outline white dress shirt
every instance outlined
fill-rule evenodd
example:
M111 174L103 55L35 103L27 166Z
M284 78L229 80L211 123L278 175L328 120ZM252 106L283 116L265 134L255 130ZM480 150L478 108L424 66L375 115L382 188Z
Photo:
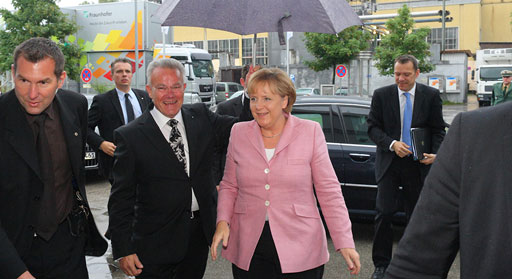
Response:
M170 145L169 139L172 128L167 123L171 118L164 115L157 109L153 108L150 112L157 125L160 129L163 135L166 140ZM182 137L183 141L184 150L186 159L186 169L187 175L190 175L190 161L188 143L187 136L184 124L182 115L180 110L174 118L178 121L177 127ZM191 210L195 211L199 210L199 206L196 197L194 193L193 188L191 188L192 194L192 203Z
M130 91L128 92L124 92L116 87L116 91L119 99L123 114L125 124L128 123L128 118L126 108L125 94L127 94L128 93L130 97L130 101L132 105L134 112L135 119L139 117L142 113L141 105L140 104L134 92L130 89Z
M404 111L406 103L406 96L403 94L407 92L411 94L410 99L412 107L413 109L414 107L414 100L415 96L416 82L413 87L410 91L402 91L398 86L398 94L397 96L399 100L400 110L401 132L400 141L403 141L403 137L402 133L403 129L403 121ZM396 140L393 140L389 147L389 150L394 152L394 150L392 147ZM414 111L410 112L413 113L413 112Z

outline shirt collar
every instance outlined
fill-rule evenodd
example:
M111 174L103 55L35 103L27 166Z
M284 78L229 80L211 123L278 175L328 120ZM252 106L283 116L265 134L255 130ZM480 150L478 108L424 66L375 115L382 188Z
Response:
M171 118L168 117L162 114L155 106L150 112L152 115L158 127L162 127L166 125ZM173 119L175 119L178 121L178 125L184 125L183 123L183 119L181 111L181 109L175 116Z
M402 91L397 85L399 96L403 95L403 93L407 92L411 94L411 96L415 97L413 96L415 96L416 84L416 82L413 87L410 91Z
M128 93L129 95L130 93L130 96L134 97L133 94L134 94L131 88L130 89L128 92L125 92L121 90L116 87L117 88L115 88L119 98L123 97L124 99L124 95Z

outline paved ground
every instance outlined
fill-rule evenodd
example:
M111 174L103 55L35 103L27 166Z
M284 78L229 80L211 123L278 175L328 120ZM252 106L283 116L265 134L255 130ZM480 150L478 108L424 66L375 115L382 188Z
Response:
M365 223L353 223L353 232L357 249L361 256L362 268L360 275L356 276L349 276L341 257L335 252L331 241L329 241L329 248L331 256L331 260L326 264L324 279L345 278L370 278L373 269L373 265L371 261L371 247L373 232L373 225ZM110 190L110 186L107 182L92 174L88 175L87 192L93 213L96 219L100 232L104 233L108 223L108 219L106 207ZM113 263L110 247L105 256L97 258L88 257L88 266L91 279L115 279L128 278L117 268L116 263ZM209 261L204 279L231 279L231 264L222 258L216 262ZM455 115L463 111L472 110L478 108L478 104L474 95L469 95L467 105L450 105L444 106L443 110L444 118L447 123L451 123ZM459 262L457 258L448 277L450 279L460 278L459 271ZM403 232L403 228L398 227L396 230L396 238L395 245Z

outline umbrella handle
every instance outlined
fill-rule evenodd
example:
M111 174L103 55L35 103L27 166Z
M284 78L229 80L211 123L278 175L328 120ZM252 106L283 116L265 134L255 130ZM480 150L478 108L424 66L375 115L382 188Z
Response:
M284 36L283 29L283 24L282 22L283 20L288 18L291 17L291 14L287 13L284 16L279 19L278 24L278 33L280 45L285 45L286 43Z

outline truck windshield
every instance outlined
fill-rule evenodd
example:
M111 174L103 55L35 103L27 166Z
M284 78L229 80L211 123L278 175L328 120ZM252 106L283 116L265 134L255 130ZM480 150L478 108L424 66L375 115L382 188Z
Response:
M193 59L192 62L193 69L194 73L195 76L200 78L203 77L213 77L213 68L212 61L210 60L197 60Z
M503 66L501 67L481 67L480 70L480 79L483 81L491 81L500 80L502 79L501 75L501 71L506 70L512 70L512 67L508 66L509 67Z

